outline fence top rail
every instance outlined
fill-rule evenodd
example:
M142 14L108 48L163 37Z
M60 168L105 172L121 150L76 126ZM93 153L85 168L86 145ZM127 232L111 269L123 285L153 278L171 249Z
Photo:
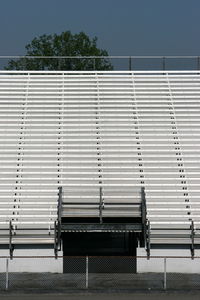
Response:
M26 75L33 74L62 74L60 75L67 74L95 74L99 75L114 74L125 74L129 75L142 74L146 75L147 74L158 74L162 75L175 74L197 74L197 72L199 76L200 71L198 70L142 70L138 70L130 71L132 70L113 71L115 70L109 71L97 71L93 70L85 71L67 71L59 70L61 71L42 70L0 70L0 75L3 74L28 74Z
M171 59L192 59L199 58L200 56L200 55L184 55L180 56L174 55L149 55L145 56L129 55L121 55L117 56L113 55L109 56L37 56L19 55L0 55L0 59L6 59L10 58L17 59L21 58L34 59L129 59L127 58L136 59L164 59L162 58Z

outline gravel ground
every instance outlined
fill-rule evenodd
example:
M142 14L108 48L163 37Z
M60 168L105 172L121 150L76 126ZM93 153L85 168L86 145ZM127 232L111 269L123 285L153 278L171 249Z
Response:
M86 291L86 279L85 274L66 274L44 273L9 273L9 290L14 292L15 291L19 292L28 291L60 292L64 292L82 290ZM101 291L159 291L163 290L164 280L163 273L150 273L128 274L108 274L100 273L96 274L90 273L88 279L88 287L89 291L96 290ZM189 274L167 273L167 290L182 291L182 290L189 291L199 291L200 296L200 274ZM5 273L0 273L0 290L5 291Z
M44 294L46 295L40 294L8 294L0 295L1 300L37 300L55 300L53 299L60 300L115 300L179 300L177 299L186 300L200 300L200 294L196 292L197 293L176 293L178 292L170 293L153 293L98 293L78 293L74 294L70 293L60 294Z

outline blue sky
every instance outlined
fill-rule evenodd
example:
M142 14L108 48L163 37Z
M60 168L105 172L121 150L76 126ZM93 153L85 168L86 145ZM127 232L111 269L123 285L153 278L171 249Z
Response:
M200 0L110 0L17 0L1 0L0 15L0 34L1 40L0 55L18 55L25 54L24 46L35 37L43 34L58 33L67 30L71 30L74 34L84 30L90 37L98 36L98 46L107 50L110 55L200 55Z

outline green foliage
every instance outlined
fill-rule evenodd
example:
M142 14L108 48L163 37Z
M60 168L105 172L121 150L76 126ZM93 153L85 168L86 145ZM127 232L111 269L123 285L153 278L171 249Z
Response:
M83 31L78 34L73 34L69 31L65 31L59 35L55 34L51 35L43 35L37 38L37 37L32 40L30 44L26 45L26 56L108 56L108 51L97 48L97 38L90 39ZM35 59L21 58L17 60L10 60L7 67L4 69L11 70L94 70L112 70L113 68L108 59L103 58L87 59Z

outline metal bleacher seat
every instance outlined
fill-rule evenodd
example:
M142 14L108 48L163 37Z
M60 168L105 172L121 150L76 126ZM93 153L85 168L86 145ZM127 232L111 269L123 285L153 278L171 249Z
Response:
M12 244L54 244L55 222L58 218L57 210L58 200L58 187L62 186L64 191L63 202L63 217L83 215L86 217L98 215L98 208L95 204L99 196L99 188L102 188L102 199L105 205L101 217L126 216L137 216L139 208L130 206L138 200L134 193L134 188L145 188L147 211L147 243L152 247L166 247L171 246L196 248L200 243L200 78L198 71L87 71L80 72L38 71L0 71L0 245L9 243L9 232L12 231ZM75 202L86 204L77 210L74 206ZM124 210L123 203L131 204Z

